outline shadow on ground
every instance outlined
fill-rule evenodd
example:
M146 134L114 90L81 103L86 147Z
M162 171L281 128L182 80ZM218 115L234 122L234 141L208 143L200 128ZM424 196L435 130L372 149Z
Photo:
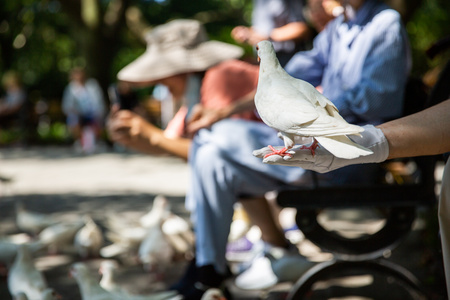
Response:
M135 215L144 214L149 210L156 195L141 193L129 194L99 195L94 196L78 194L38 194L9 196L0 198L0 236L20 233L15 222L15 203L22 202L29 210L55 215L63 216L68 219L80 218L88 213L101 226L107 212ZM438 240L437 218L435 210L425 211L419 216L417 228L391 253L386 253L386 257L391 261L400 264L412 272L423 283L425 288L430 294L432 300L444 300L445 291L441 255L439 251ZM133 263L132 259L121 262L118 279L125 288L134 293L146 294L163 290L176 281L183 272L187 262L184 258L176 261L167 269L164 278L157 278L151 273L144 271L140 264ZM37 257L36 264L48 280L49 286L55 289L65 300L77 300L81 299L80 293L76 281L68 276L68 271L72 263L82 260L76 255L64 254L51 255L43 253ZM280 284L269 290L243 291L236 288L231 281L229 285L234 300L284 299L292 284ZM318 249L313 248L306 239L299 246L299 251L313 261L320 262L323 257ZM187 219L189 215L184 206L184 197L168 197L173 212ZM10 300L5 276L0 275L0 300ZM98 268L101 258L92 258L85 261L94 273ZM335 299L377 299L375 298L347 298L334 298ZM334 285L330 287L332 294L338 288ZM312 299L332 299L327 296ZM400 299L399 298L383 298L383 300Z

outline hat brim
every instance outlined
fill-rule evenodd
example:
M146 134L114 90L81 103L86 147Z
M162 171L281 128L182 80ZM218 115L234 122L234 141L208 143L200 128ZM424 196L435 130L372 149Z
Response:
M117 76L119 80L134 83L151 83L174 75L198 71L204 71L213 66L225 60L240 58L243 54L243 49L237 46L217 41L208 41L200 44L196 47L192 48L181 48L163 51L154 46L150 46L147 51L120 71Z

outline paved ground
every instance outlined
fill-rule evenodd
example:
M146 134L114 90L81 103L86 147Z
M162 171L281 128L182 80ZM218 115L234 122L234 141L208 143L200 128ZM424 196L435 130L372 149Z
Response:
M15 203L21 200L30 210L72 218L77 218L88 213L101 224L105 217L105 210L137 216L147 211L156 195L163 194L170 198L174 212L186 218L188 214L184 209L183 202L189 179L189 171L184 161L171 157L156 157L131 153L118 153L106 151L89 156L76 154L69 148L48 147L50 148L34 148L23 150L14 148L0 149L0 175L11 177L13 182L0 184L0 235L20 233L15 224ZM443 299L442 272L442 264L436 244L437 236L436 211L424 211L419 218L414 231L397 249L388 255L390 260L401 264L413 272L421 281L426 283L425 287L432 295L434 299ZM163 289L178 278L185 265L186 260L179 260L174 262L163 279L156 278L150 273L144 271L140 265L123 261L119 277L124 285L136 292L147 293ZM39 268L43 271L51 286L62 295L62 299L80 299L79 291L75 281L67 276L67 271L72 262L80 260L77 256L64 254L52 255L42 254L36 261ZM230 285L235 299L261 299L280 291L282 295L289 290L292 284L279 284L274 289L245 292ZM330 260L330 255L321 252L305 239L299 245L301 253L316 262ZM5 277L0 277L0 299L9 300ZM91 259L87 261L94 272L101 259ZM372 299L370 298L338 298L332 299Z

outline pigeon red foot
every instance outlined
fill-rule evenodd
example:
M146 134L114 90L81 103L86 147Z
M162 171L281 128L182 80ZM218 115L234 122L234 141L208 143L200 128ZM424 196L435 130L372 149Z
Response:
M293 156L289 153L287 153L285 152L289 149L285 148L285 147L279 150L276 150L273 146L269 145L268 146L273 152L265 155L264 158L266 158L273 155L287 156L291 157Z
M312 144L310 146L306 146L304 145L299 149L309 149L311 152L312 156L315 156L315 149L320 146L319 145L316 139L314 139Z

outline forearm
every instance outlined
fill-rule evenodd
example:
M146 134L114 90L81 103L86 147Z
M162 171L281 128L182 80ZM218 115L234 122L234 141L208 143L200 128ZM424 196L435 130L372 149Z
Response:
M174 138L176 139L167 138L161 130L161 134L157 134L152 140L152 147L153 151L158 152L161 154L165 153L169 153L179 157L183 159L187 160L188 158L189 151L192 140L187 138Z
M274 41L280 41L295 40L300 39L300 40L304 39L309 38L310 32L311 32L308 26L303 22L295 22L273 29L269 37Z
M450 99L443 102L424 111L377 126L382 130L389 144L389 154L388 159L404 157L441 154L450 151L450 119L449 115L450 109Z

